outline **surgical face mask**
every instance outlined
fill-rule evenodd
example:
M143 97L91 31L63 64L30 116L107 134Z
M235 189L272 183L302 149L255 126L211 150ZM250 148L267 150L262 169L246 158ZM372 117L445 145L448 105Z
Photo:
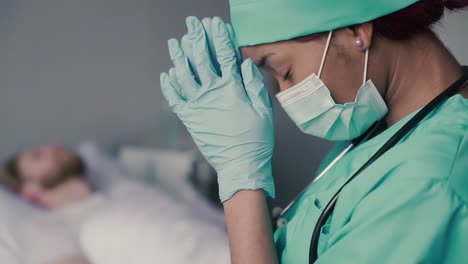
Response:
M363 84L359 89L354 102L343 104L336 104L331 96L330 91L320 78L325 59L332 35L332 31L330 31L321 63L318 75L314 73L299 83L288 89L275 95L282 106L290 117L304 133L335 141L354 139L362 134L375 122L381 119L388 111L388 109L382 97L371 80L366 81L368 58L368 50L366 51Z

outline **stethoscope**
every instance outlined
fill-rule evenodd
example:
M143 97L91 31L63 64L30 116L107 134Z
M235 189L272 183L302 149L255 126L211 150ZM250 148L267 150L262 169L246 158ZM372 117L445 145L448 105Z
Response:
M458 80L429 103L418 112L401 128L359 169L342 185L325 207L316 223L311 239L309 251L309 264L314 263L318 257L317 255L318 243L322 228L326 223L333 210L341 192L345 186L349 183L364 170L386 152L394 146L405 136L419 124L423 119L443 102L457 92L462 86L468 82L468 66L463 66L463 74ZM276 227L285 225L285 219L281 217L294 205L299 198L311 185L322 177L346 154L356 146L372 137L386 125L384 120L380 120L373 125L361 136L351 141L351 143L309 184L281 211L275 208L273 212L273 222Z

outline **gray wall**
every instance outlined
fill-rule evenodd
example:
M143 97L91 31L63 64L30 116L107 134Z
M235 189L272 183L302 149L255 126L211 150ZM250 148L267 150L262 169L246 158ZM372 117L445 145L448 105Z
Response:
M0 158L22 147L49 141L59 141L72 145L84 138L94 138L107 145L157 130L160 115L160 103L159 74L169 68L170 62L167 50L167 38L181 36L185 29L184 18L191 14L200 16L219 15L228 17L228 2L214 0L196 1L152 0L0 0L0 78L1 82L0 109L0 119L2 130L0 141Z
M92 138L105 145L112 145L152 134L159 135L167 132L161 125L166 116L161 113L161 97L159 87L159 73L170 67L166 41L171 37L181 37L186 30L184 20L187 15L228 17L228 0L11 0L0 0L0 122L1 126L0 149L0 159L21 148L50 141L58 141L72 146L84 138ZM283 204L293 196L311 177L330 144L302 134L277 106L277 145L274 164L278 194L277 203ZM468 24L468 13L449 16L444 22L445 32L441 36L460 60L468 65L468 36L465 31Z

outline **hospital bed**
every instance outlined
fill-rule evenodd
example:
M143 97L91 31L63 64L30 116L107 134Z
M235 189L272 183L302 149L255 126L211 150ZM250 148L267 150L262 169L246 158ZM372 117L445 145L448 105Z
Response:
M129 194L120 202L95 215L84 227L79 241L93 264L168 263L181 264L186 263L188 256L192 259L191 263L229 263L229 255L222 211L215 204L207 201L217 199L216 192L212 187L215 182L213 171L195 151L189 150L174 151L155 147L151 144L134 143L121 145L114 149L112 157L103 153L95 143L86 142L79 145L79 152L86 157L91 183L103 192L117 181L139 183L123 189ZM4 188L0 187L0 263L20 264L25 251L22 230L25 221L38 212L38 208L26 203ZM175 220L170 223L164 223L156 216L160 214L173 214ZM171 207L172 201L184 203L185 207ZM190 219L194 213L188 214L188 210L195 210L196 220ZM169 239L161 240L160 236L173 237L174 241ZM192 227L193 223L197 226L195 234ZM135 246L135 241L140 241L139 246ZM175 229L177 233L170 233Z

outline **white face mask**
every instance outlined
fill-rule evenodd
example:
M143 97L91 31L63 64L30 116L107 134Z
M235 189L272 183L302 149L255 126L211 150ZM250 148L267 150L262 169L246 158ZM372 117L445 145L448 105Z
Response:
M314 73L296 85L288 89L277 94L276 96L282 106L290 117L304 133L330 140L348 140L356 138L362 134L375 122L381 119L389 111L382 97L371 80L366 81L368 58L368 49L366 52L363 84L358 91L355 102L343 104L336 104L332 98L329 90L320 78L325 59L332 35L332 31L330 31L322 59L318 76Z

